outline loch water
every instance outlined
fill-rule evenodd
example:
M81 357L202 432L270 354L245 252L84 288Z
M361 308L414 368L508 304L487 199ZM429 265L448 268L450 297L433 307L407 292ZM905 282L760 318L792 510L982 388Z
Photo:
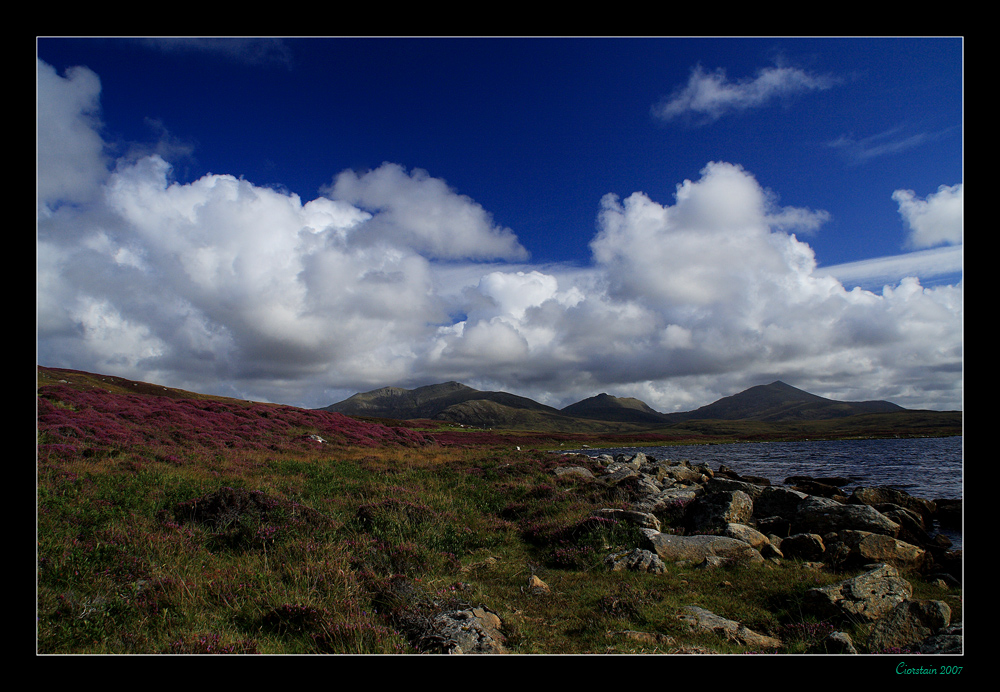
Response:
M704 464L716 471L722 463L738 474L766 477L774 484L783 484L786 478L796 475L817 477L842 476L850 479L852 483L843 488L848 496L856 486L888 486L925 499L961 499L963 495L963 436L953 437L775 442L751 442L745 443L625 448L593 448L574 450L589 455L644 452L658 460L682 461L687 460L692 464ZM951 539L956 549L961 547L961 531L940 530Z

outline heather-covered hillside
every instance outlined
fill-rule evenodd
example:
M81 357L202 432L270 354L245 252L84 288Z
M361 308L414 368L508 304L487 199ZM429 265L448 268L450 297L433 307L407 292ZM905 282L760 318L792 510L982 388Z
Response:
M86 454L94 449L110 446L131 447L140 446L163 459L220 449L289 451L321 444L311 436L342 444L375 447L387 445L423 445L431 441L427 435L405 427L393 427L361 421L336 413L230 400L180 399L164 396L118 394L95 388L82 390L67 384L41 386L38 390L37 416L40 456Z

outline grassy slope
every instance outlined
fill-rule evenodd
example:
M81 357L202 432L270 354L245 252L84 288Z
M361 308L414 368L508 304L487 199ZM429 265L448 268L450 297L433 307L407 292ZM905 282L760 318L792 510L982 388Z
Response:
M801 569L795 564L723 572L671 567L666 575L610 573L600 566L607 546L635 547L639 536L626 526L595 527L584 521L595 508L624 506L624 498L583 480L554 477L553 467L581 461L528 448L559 443L558 435L504 435L382 425L329 413L203 397L110 377L40 370L38 378L37 517L37 648L40 653L409 653L414 651L400 624L400 605L385 597L391 583L403 580L418 592L441 603L485 604L501 617L509 649L517 653L601 653L668 652L694 646L730 653L743 650L714 636L688 633L673 616L678 607L694 603L786 640L788 653L802 651L828 626L802 617L798 606L806 589L841 578ZM613 634L627 630L654 632L674 639L642 644ZM537 597L524 588L532 571L551 586L552 594ZM932 587L913 579L922 597L945 598ZM226 492L244 499L211 513Z

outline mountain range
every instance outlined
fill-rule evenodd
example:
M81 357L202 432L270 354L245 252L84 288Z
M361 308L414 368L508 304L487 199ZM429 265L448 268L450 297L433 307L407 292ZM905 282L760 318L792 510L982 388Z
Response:
M322 409L349 415L405 420L431 419L479 427L499 427L515 429L574 430L584 428L597 431L613 431L663 428L691 421L753 421L765 423L780 423L829 420L867 414L903 412L908 410L886 401L842 402L814 395L779 381L757 386L689 412L667 414L656 411L639 399L617 397L603 393L558 409L507 392L481 391L457 382L450 382L411 389L387 387L356 395Z

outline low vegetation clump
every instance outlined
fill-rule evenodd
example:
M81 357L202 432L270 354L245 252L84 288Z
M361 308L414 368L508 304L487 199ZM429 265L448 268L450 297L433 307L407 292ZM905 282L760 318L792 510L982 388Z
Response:
M382 425L331 413L235 401L106 390L78 377L63 383L41 384L37 399L37 652L42 653L400 654L433 651L435 616L443 611L488 610L502 621L503 647L513 653L743 652L748 649L684 627L675 615L681 606L697 604L789 642L787 652L810 651L830 626L805 617L798 607L807 589L839 578L792 565L703 571L669 564L663 574L612 572L603 562L610 552L637 549L643 536L634 526L594 515L597 509L625 506L623 499L580 476L555 476L556 466L589 466L595 462L515 446L502 438L474 444L440 443L433 431ZM546 583L544 594L528 587L532 575ZM651 634L641 641L621 634L635 630Z

